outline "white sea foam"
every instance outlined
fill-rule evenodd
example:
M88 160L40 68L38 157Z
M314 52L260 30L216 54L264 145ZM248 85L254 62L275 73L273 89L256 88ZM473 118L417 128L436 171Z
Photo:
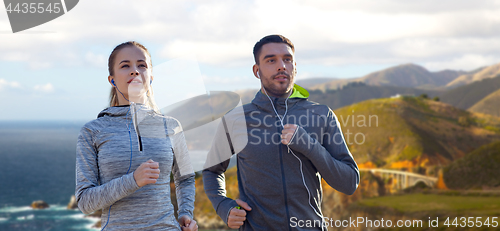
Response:
M31 220L35 217L34 216L32 213L31 215L23 216L16 217L17 220Z
M20 207L6 207L0 208L0 213L15 213L29 211L33 209L29 206L22 206Z
M17 213L22 212L35 210L42 211L42 210L49 211L62 211L67 209L66 206L62 205L57 205L49 205L49 208L43 209L33 209L32 207L28 206L9 207L6 207L0 208L0 213Z
M86 217L86 216L82 214L81 215L77 214L79 215L72 215L76 218L80 219L84 219L88 221L89 222L83 225L80 225L72 227L73 228L78 230L83 229L87 230L88 231L100 230L100 228L95 228L94 226L100 219L101 218L90 217Z
M84 219L86 218L84 214L80 213L81 214L75 214L64 216L71 219Z
M15 214L15 215L11 217L19 222L25 222L29 220L44 220L48 219L50 220L54 219L59 220L73 220L81 225L74 226L75 229L80 230L85 230L90 231L101 230L97 228L93 228L96 222L101 218L89 217L82 213L77 210L69 210L63 205L51 205L46 209L33 209L29 206L7 207L0 208L0 223L9 222L10 218L2 216L2 213Z
M81 213L79 214L74 214L65 216L65 218L70 219L82 220L82 219L94 222L94 223L100 220L100 218L90 217L87 216Z
M86 229L93 230L100 230L100 228L95 228L94 226L95 222L93 223L92 223L88 225L85 226Z
M67 206L61 205L55 204L57 205L50 205L48 206L50 207L45 210L52 211L58 211L67 210Z

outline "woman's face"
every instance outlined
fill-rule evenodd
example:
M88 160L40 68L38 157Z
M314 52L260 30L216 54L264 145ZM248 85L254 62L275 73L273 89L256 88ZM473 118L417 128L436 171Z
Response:
M150 82L153 78L151 71L151 61L149 56L141 48L134 46L128 46L117 52L114 65L113 67L114 75L108 78L111 84L111 80L113 78L115 86L129 101L139 103L144 103L146 99L146 94L150 87ZM122 95L117 92L120 105L128 104L128 102L123 99Z

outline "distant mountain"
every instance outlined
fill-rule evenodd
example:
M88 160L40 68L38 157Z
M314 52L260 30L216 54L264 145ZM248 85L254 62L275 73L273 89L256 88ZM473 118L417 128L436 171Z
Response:
M328 89L336 89L345 85L350 82L363 82L370 85L379 86L389 86L410 87L428 89L433 89L444 86L459 76L468 73L463 71L445 70L437 72L429 72L428 70L421 66L413 64L404 64L371 73L361 78L342 79L334 80L327 83L312 86L311 89L318 89L324 91Z
M490 94L500 89L500 73L497 77L484 79L480 81L476 81L469 84L452 89L447 91L440 97L441 101L462 109L467 109L471 107L477 103Z
M315 85L321 84L335 80L339 80L335 78L330 78L324 77L326 78L310 78L297 80L296 83L297 84L305 88L307 88L311 87Z
M450 82L445 86L448 88L452 88L468 84L474 82L479 81L484 79L493 78L500 74L500 63L497 64L477 69L468 74L462 75L458 77L454 80Z
M446 70L442 70L444 71L432 72L432 74L443 81L443 83L448 83L452 81L457 78L457 77L468 73L469 72L464 71Z
M434 75L426 69L418 65L412 64L403 64L380 71L369 74L363 78L363 82L372 85L383 86L392 85L390 86L413 87L417 87L423 85L429 85L440 86L447 83L447 78L443 78L443 74L438 77Z
M244 90L239 90L235 92L238 94L239 94L242 104L246 104L251 102L259 90L260 89L248 89Z
M500 89L498 89L498 90L488 95L468 109L469 111L487 114L495 116L500 117Z
M445 168L444 167L443 176L444 180L448 188L453 189L483 189L483 187L488 187L492 188L496 187L500 187L500 162L500 141L497 141L483 146L466 155L466 156L454 162Z
M392 86L373 86L360 82L352 82L337 90L328 90L324 92L318 90L310 91L309 100L328 105L333 109L339 108L370 99L387 98L398 95L409 95L418 96L422 94L426 94L432 98L439 95L443 92L431 90L425 90L412 88Z
M314 90L319 90L323 91L330 90L335 90L341 88L346 85L353 82L363 82L362 78L347 78L345 79L338 79L334 80L324 83L315 85L307 88L307 89Z
M401 97L397 98L372 99L334 110L349 147L357 162L361 164L370 162L379 167L400 169L405 168L411 171L423 171L432 169L432 166L444 166L448 164L481 146L500 139L500 118L486 115L473 113L456 108L450 105L416 97Z
M436 79L442 81L437 87L434 82L434 84L429 83L417 86L417 88L422 89L436 90L441 89L445 89L445 84L450 82L454 80L458 76L469 73L464 71L446 70L442 70L444 71L432 72L431 72Z

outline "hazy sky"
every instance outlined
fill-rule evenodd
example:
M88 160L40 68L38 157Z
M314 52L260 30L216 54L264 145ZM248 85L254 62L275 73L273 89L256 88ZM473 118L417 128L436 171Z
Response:
M178 1L167 1L83 0L63 16L37 27L13 34L5 10L0 11L0 67L3 72L0 78L1 120L91 120L107 105L110 86L107 80L107 58L113 47L124 41L135 40L144 44L152 53L154 82L153 87L162 107L173 101L202 93L207 90L233 90L260 87L251 70L253 63L252 48L256 41L268 34L283 34L295 43L298 78L325 77L347 78L360 76L395 65L406 63L416 63L432 71L447 69L468 70L500 62L500 1L440 0L403 1L389 0L334 0L272 1L268 0L242 1L212 1L208 0Z

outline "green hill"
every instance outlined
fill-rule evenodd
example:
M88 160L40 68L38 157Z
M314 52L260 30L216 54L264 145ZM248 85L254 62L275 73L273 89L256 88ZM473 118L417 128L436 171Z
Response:
M457 160L445 168L444 167L443 176L444 180L448 188L455 189L469 189L487 187L500 187L500 140L480 147L462 158Z
M366 101L334 110L341 126L347 143L357 162L362 163L372 162L379 167L392 168L418 168L422 171L431 166L444 166L485 144L500 139L500 118L468 112L443 103L416 97L400 97L396 98L375 99Z
M375 86L367 85L361 82L352 82L337 90L328 90L324 92L318 90L310 91L310 100L324 104L329 105L330 108L334 109L349 105L370 99L383 98L388 98L397 95L412 95L417 96L423 94L428 94L431 98L442 93L437 91L393 86Z
M496 76L498 77L493 78L483 79L484 80L474 82L470 84L453 89L449 90L442 95L441 96L441 101L462 109L467 109L471 107L477 103L490 94L500 89L500 75Z
M468 109L469 111L487 114L495 116L500 117L500 89L490 94L478 102Z

